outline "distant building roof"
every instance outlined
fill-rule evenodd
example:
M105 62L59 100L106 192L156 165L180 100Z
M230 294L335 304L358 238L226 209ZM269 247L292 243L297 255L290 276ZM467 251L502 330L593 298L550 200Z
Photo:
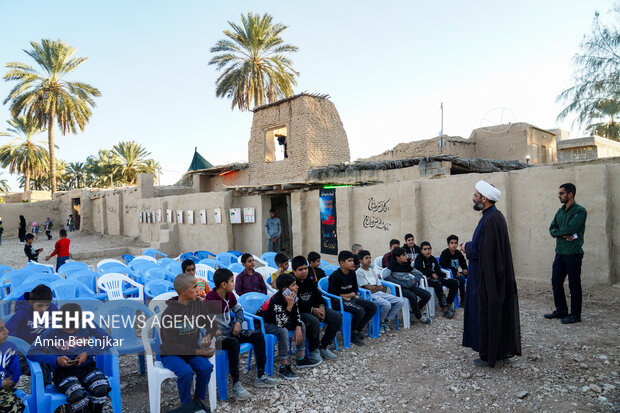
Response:
M197 148L196 146L195 151L195 152L190 165L188 172L193 171L206 169L211 168L214 166L209 162L197 152Z
M260 110L279 105L286 102L291 101L297 98L304 96L311 97L319 99L329 99L330 96L326 94L320 94L303 92L298 94L270 103L259 106L252 109L252 112L256 112Z

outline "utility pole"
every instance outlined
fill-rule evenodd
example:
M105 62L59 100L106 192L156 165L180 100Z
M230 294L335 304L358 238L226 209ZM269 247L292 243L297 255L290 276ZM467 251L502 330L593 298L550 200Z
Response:
M441 121L440 140L440 154L443 154L444 141L443 136L443 102L440 103L441 115Z

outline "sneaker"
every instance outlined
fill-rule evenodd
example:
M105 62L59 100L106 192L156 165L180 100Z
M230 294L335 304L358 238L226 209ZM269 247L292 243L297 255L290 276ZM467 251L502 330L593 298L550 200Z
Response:
M445 311L443 315L445 315L443 316L449 319L452 319L454 317L455 313L448 309L448 310Z
M431 318L426 316L422 316L419 320L418 318L418 322L422 323L420 324L430 325L432 322Z
M280 382L280 380L271 377L265 374L264 374L260 377L256 377L253 384L255 388L272 388L277 386Z
M320 351L321 356L325 359L332 360L337 359L337 355L333 352L327 348L321 348Z
M562 317L561 323L564 324L571 324L582 321L581 320L580 317L578 317L572 314L571 314L567 316L563 318Z
M380 336L385 334L386 332L384 325L380 325L379 328L379 334Z
M299 376L294 373L290 365L285 365L287 366L281 366L279 370L279 376L286 380L298 380Z
M455 304L453 303L449 305L448 308L450 311L455 312Z
M320 353L319 349L318 349L309 353L308 356L310 359L319 363L322 361L321 353Z
M390 332L392 330L389 327L389 321L386 321L383 325L383 327L386 333Z
M360 339L358 334L351 333L351 343L352 343L358 346L364 346L364 341L361 339Z
M364 332L359 332L361 333L357 333L358 339L362 341L365 340L366 336Z
M544 315L544 318L549 319L553 319L558 318L562 319L568 316L568 314L562 313L560 313L556 310L551 313L547 314Z
M300 360L297 360L296 367L299 368L308 368L317 366L321 364L322 360L315 360L311 358L307 356Z
M246 400L252 397L252 396L243 386L241 382L242 381L238 381L233 385L232 394L232 395L235 399L240 400Z

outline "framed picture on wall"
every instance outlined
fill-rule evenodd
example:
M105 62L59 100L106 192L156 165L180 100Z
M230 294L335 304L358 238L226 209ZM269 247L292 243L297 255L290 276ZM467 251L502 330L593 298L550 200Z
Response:
M187 223L190 224L194 224L194 211L192 210L187 210Z
M241 209L239 208L231 208L229 211L231 224L239 224L242 222L241 219Z
M222 222L222 212L221 208L215 208L213 212L214 218L214 222L217 224L221 224Z
M167 209L166 212L166 217L167 223L172 223L173 221L173 216L172 211L171 209Z
M200 221L203 224L207 224L207 219L206 210L203 209L199 211Z
M177 219L177 223L182 224L183 222L183 210L178 210L176 211Z
M157 209L156 212L156 218L158 223L161 223L162 221L162 211L161 209Z
M250 207L246 207L243 211L243 219L245 223L255 223L255 208Z

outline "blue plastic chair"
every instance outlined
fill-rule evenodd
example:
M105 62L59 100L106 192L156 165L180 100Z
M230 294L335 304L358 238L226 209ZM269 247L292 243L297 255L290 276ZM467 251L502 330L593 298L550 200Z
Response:
M224 252L217 254L216 259L216 260L222 262L226 267L230 266L233 263L237 263L237 256L234 255L228 252Z
M53 296L57 295L51 282L46 281L30 280L30 281L21 283L10 292L5 298L0 301L0 317L3 317L12 313L13 305L25 292L29 292L35 287L41 284L46 285L52 289Z
M440 266L440 268L447 278L450 278L455 279L452 270L449 268L444 268ZM455 297L454 302L455 309L459 309L459 291L457 291L457 293ZM439 257L435 257L438 263L439 263ZM446 286L445 288L444 286L444 291L447 290Z
M171 262L173 263L168 263L165 267L165 268L167 272L167 279L170 281L174 281L177 275L181 274L182 272L182 263L178 262Z
M7 295L11 292L12 286L18 286L22 284L29 277L37 273L35 273L26 269L19 269L1 275L1 277L4 282L0 291L0 298L4 299Z
M156 280L165 280L167 277L168 273L164 268L157 266L159 267L152 267L145 270L144 269L143 275L144 273L144 279L145 283L149 281Z
M117 348L119 355L138 354L139 372L143 376L146 370L144 354L144 345L142 341L142 337L136 335L135 325L128 324L126 325L116 326L116 328L110 328L108 332L113 339L123 339L123 345ZM95 320L106 320L114 315L120 315L123 320L128 318L138 320L135 314L142 313L146 317L144 321L154 314L149 308L140 301L132 300L114 300L100 306L95 313ZM155 341L151 341L151 345L155 346ZM105 330L107 326L102 325ZM137 321L138 326L142 325Z
M62 276L64 275L66 279L66 274L73 272L75 272L85 270L90 270L90 268L86 263L75 261L69 261L64 264L58 269L57 273Z
M326 275L327 276L329 277L332 273L338 269L339 269L339 266L331 265L330 265L323 269Z
M323 269L324 271L326 267L331 266L331 264L330 264L326 261L322 259L321 258L319 268Z
M216 258L216 254L213 253L209 251L202 250L198 250L191 254L199 260L197 261L208 258ZM180 257L183 258L183 257L184 256ZM183 259L180 260L183 261Z
M115 262L110 262L112 263L107 263L103 264L98 267L97 271L99 274L103 274L113 272L123 273L126 274L130 271L129 267Z
M161 255L160 256L165 258L169 256L155 249L146 249L143 251L143 255L153 256L151 257L156 258L157 258L157 255Z
M173 283L167 280L161 279L156 279L154 280L147 281L144 287L144 292L147 298L151 299L162 293L174 291Z
M55 273L54 268L53 266L49 265L40 264L35 262L29 261L26 266L21 269L27 269L32 272L41 273L46 273L53 274Z
M222 261L206 258L208 259L203 259L199 261L199 264L204 264L208 265L214 269L216 270L220 268L228 268L227 264L226 266Z
M228 267L230 271L231 271L234 273L239 273L241 272L245 269L243 265L238 263L233 263Z
M10 267L6 265L0 265L0 275L4 274L4 273L13 271L13 268Z
M379 338L380 316L380 306L371 320L371 325L368 326L368 337ZM358 287L361 297L369 301L373 301L371 291L361 287Z
M24 391L20 390L15 390L15 394L21 399L25 406L24 413L28 413L32 410L37 412L35 399L33 395L27 395ZM25 358L30 348L29 344L21 339L13 336L9 336L6 342L12 343ZM34 387L31 381L31 394L33 391Z
M158 265L162 266L163 267L168 264L172 262L179 262L171 258L163 257L165 258L159 258L157 261Z
M328 305L328 308L332 308L332 303L330 299L333 299L339 302L340 309L338 310L342 316L342 322L341 331L343 338L343 348L350 348L351 344L351 331L352 315L344 310L343 302L341 297L328 293L328 277L324 277L318 281L318 286L319 290L325 298Z
M107 300L108 295L104 292L97 292L97 277L100 275L97 273L89 270L87 271L80 271L67 274L67 279L71 280L75 280L80 282L90 289L94 294L94 298L101 300Z
M275 257L276 253L274 252L266 252L261 255L261 258L262 260L267 262L269 267L276 268L277 268L277 265L275 263Z
M193 253L195 252L186 252L179 257L179 260L181 263L187 259L190 259L194 261L194 262L198 262L200 259Z
M237 258L241 257L243 254L242 252L234 250L229 250L228 253L232 254ZM236 263L236 260L235 261Z
M36 407L33 411L40 412L53 412L61 406L67 404L66 396L58 392L53 384L45 386L44 384L42 371L39 363L31 361L27 359L31 374L31 386L32 392L31 396L34 396L34 402ZM109 395L114 413L119 413L122 411L120 386L120 377L117 351L113 347L103 351L104 354L95 356L95 361L98 369L100 369L108 379L111 389Z
M121 257L126 264L129 264L134 258L134 256L129 254L123 254Z
M90 297L95 298L94 292L87 287L87 286L76 280L66 279L60 279L52 282L52 286L56 292L56 299L61 300L66 300L77 299L83 297Z

